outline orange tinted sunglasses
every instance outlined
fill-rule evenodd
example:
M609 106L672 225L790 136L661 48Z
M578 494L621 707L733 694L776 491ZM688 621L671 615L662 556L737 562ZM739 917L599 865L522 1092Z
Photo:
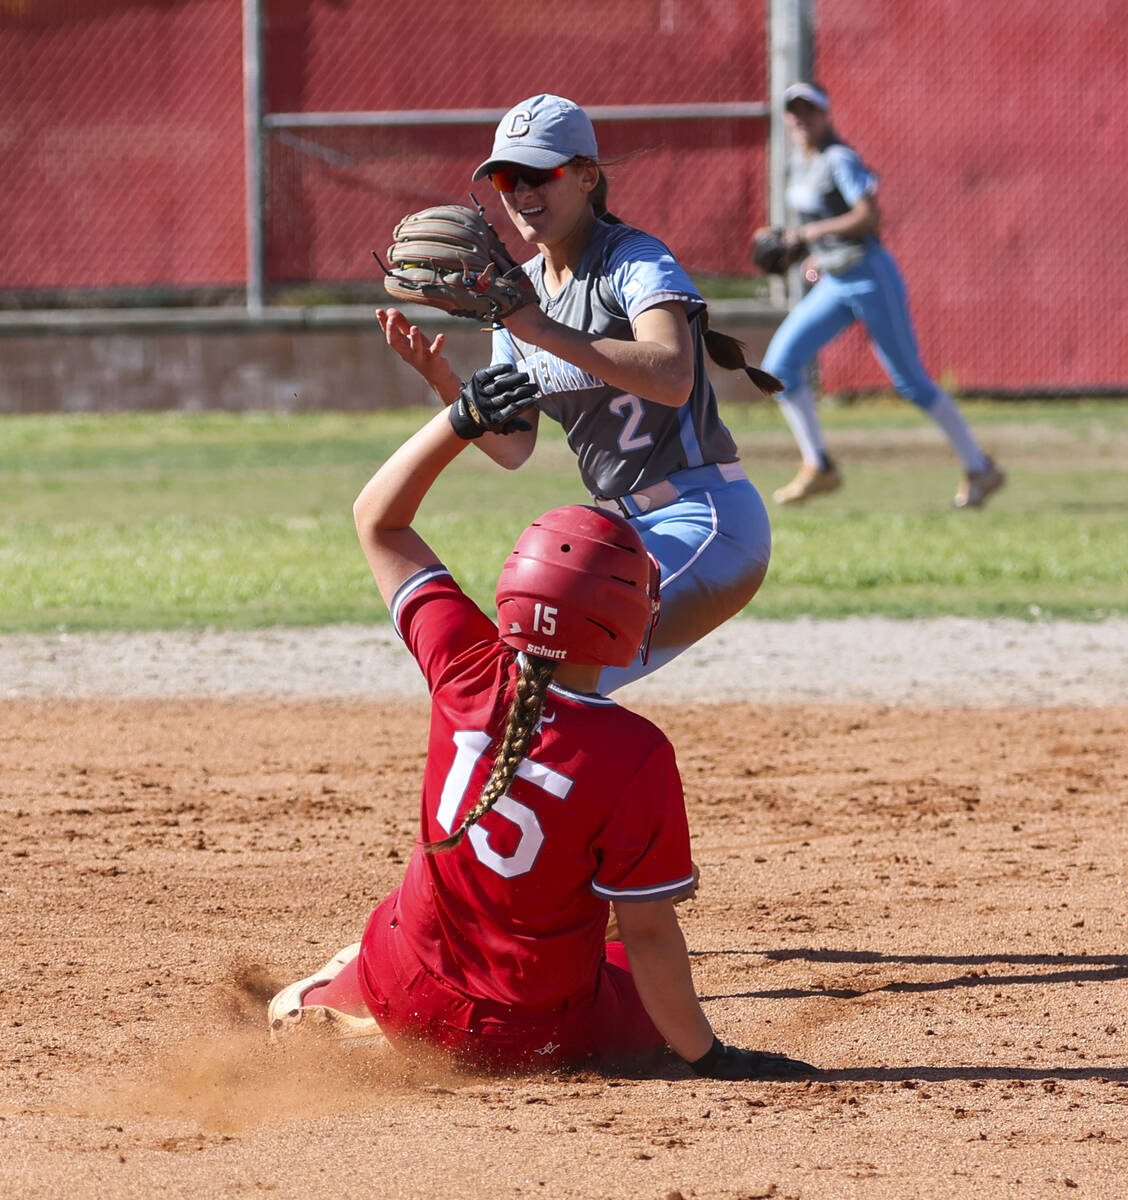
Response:
M505 193L514 193L519 182L524 182L529 188L536 188L562 177L564 173L564 165L546 169L540 169L514 164L490 173L489 177L492 184L497 191Z

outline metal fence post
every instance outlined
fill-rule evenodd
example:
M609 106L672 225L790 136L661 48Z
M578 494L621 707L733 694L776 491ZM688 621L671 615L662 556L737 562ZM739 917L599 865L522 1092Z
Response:
M264 302L264 194L262 54L262 25L261 0L243 0L243 84L244 106L246 274L246 308L251 316L261 315Z
M787 215L785 198L788 139L783 113L783 93L790 84L813 74L813 0L769 0L770 74L770 101L769 200L771 225L786 225ZM796 283L797 269L790 279L773 276L770 282L770 299L777 308L788 308L802 296L802 288Z

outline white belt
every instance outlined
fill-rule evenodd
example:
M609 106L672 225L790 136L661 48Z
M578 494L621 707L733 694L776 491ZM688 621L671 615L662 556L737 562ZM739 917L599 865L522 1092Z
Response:
M597 497L593 499L593 504L598 507L620 512L629 518L637 514L628 507L627 500L631 501L637 508L638 513L645 513L672 503L679 495L677 488L668 480L663 480L623 497L607 498Z
M705 481L701 477L702 468L693 468L679 475L693 477L685 479L685 486L681 487L674 481L677 477L661 480L647 487L621 497L594 497L592 503L597 507L618 512L629 518L661 508L673 502L686 491L701 487ZM739 462L711 464L720 480L727 482L748 478Z

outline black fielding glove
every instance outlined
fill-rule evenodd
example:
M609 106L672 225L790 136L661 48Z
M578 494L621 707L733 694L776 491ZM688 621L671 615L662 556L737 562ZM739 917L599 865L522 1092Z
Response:
M784 275L795 264L807 256L809 249L803 240L788 240L785 229L774 227L755 238L751 256L754 264L767 274Z
M817 1068L803 1061L772 1053L756 1052L722 1044L715 1036L713 1045L705 1055L689 1064L694 1073L701 1077L721 1080L797 1080L809 1078L819 1073Z
M539 395L538 389L524 373L518 371L510 364L502 363L477 371L462 385L459 397L449 408L449 419L456 434L466 440L473 440L487 432L507 434L532 428L531 424L515 414L535 403Z

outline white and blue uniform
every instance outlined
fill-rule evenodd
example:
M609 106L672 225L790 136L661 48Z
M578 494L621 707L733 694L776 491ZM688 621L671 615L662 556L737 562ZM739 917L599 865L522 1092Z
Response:
M692 282L663 242L633 227L600 219L570 279L552 296L545 290L543 257L538 256L524 265L547 315L563 325L602 336L632 341L632 321L646 310L668 302L683 303L694 341L695 373L691 398L677 409L619 389L503 329L494 333L493 363L510 362L530 376L543 393L538 409L563 426L589 493L632 519L661 569L662 614L655 633L648 665L605 669L599 687L605 694L660 667L745 606L763 581L770 555L770 525L762 500L739 466L735 442L719 417L715 395L705 370L702 318L706 305ZM638 493L657 485L658 496L639 498Z
M927 412L943 393L923 368L910 315L905 284L895 260L873 234L861 238L827 237L817 238L810 248L821 278L786 318L772 338L761 365L783 381L785 388L780 400L804 386L804 369L820 349L857 320L863 321L878 357L897 391ZM798 152L791 161L786 199L798 225L843 215L865 196L876 194L878 179L853 149L831 134L818 152L808 157Z

